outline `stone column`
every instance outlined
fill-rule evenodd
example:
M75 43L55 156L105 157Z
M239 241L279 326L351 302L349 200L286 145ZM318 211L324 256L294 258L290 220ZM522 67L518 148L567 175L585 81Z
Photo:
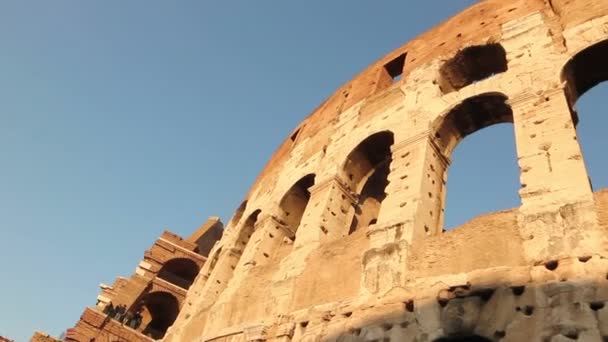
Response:
M513 110L518 160L521 173L521 185L520 194L522 202L518 218L520 231L523 239L526 257L532 262L539 262L567 255L588 255L604 252L605 234L599 230L594 205L593 196L572 116L571 111L563 90L558 88L512 99L510 103Z
M450 162L439 151L426 131L392 147L392 159L389 176L389 183L386 189L387 196L382 203L377 224L369 227L370 248L365 254L363 259L365 274L363 280L367 289L373 293L388 290L405 280L407 247L428 235L440 234L442 230L443 208L445 193L445 171Z
M354 214L354 204L356 200L352 193L345 186L346 183L336 176L333 176L320 182L310 189L311 197L296 234L295 249L304 245L318 243L322 240L334 240L348 235L351 220Z
M249 242L244 251L239 264L239 269L253 267L266 264L272 255L273 252L279 244L284 243L286 239L294 239L295 233L291 229L281 222L275 216L267 215L257 221L255 230Z
M576 131L569 105L562 89L556 89L547 92L523 98L517 98L510 101L514 114L514 120L518 158L521 171L521 187L522 209L527 210L533 208L561 206L565 203L571 203L591 200L591 190Z

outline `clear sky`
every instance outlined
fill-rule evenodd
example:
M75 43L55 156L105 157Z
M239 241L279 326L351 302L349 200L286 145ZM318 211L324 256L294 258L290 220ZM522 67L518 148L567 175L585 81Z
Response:
M165 228L187 237L209 216L216 215L227 221L272 153L295 126L330 94L377 58L476 1L471 0L381 1L314 0L300 1L186 1L131 0L127 1L7 0L0 2L0 328L0 334L25 342L36 328L57 335L75 323L86 305L94 305L99 283L111 284L117 275L129 276L147 249ZM481 213L517 206L518 173L511 125L499 125L470 136L456 149L448 186L447 226L453 226ZM579 101L581 139L596 189L608 186L607 163L602 150L608 146L606 135L601 133L608 120L602 111L608 88L599 86Z

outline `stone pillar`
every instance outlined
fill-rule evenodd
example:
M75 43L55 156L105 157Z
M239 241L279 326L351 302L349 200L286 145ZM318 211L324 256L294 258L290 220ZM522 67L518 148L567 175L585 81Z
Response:
M521 186L522 210L528 210L533 208L561 206L565 203L571 203L590 200L592 195L587 173L582 155L569 105L562 89L556 89L548 92L512 100L510 104L513 110L518 159L521 170Z
M355 198L347 189L338 177L331 176L310 189L311 196L297 232L293 249L280 263L280 267L272 278L288 284L279 292L273 294L277 307L285 311L289 309L296 284L295 280L306 269L308 256L317 249L322 240L328 241L346 236L348 233L350 222L354 214L354 208Z
M244 251L239 264L239 269L244 268L253 267L266 264L272 255L273 252L279 244L284 243L286 239L294 239L295 233L291 229L281 222L275 217L271 215L267 215L257 221L255 230L249 242Z
M334 240L348 235L351 221L354 214L354 205L356 200L352 193L345 187L345 182L336 176L333 176L320 182L310 189L311 197L296 234L295 249L304 245L317 243L323 240Z
M594 205L593 196L569 105L563 90L558 88L510 100L513 109L518 161L521 172L521 185L520 194L522 202L518 218L520 231L524 241L525 255L529 261L539 262L574 254L587 255L604 252L606 243L605 234L599 230Z
M363 257L364 271L364 284L368 291L373 293L385 291L405 281L407 247L417 239L421 239L428 235L440 234L442 232L443 208L445 193L445 174L449 161L439 151L426 131L392 147L393 158L390 169L388 185L386 189L387 196L382 203L377 224L369 227L370 248Z

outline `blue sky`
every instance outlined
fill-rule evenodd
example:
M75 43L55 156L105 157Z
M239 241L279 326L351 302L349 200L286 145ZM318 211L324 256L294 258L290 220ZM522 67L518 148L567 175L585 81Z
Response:
M187 237L209 216L217 215L227 221L274 150L293 128L333 91L379 57L476 1L429 0L412 4L405 1L293 1L167 1L145 0L117 1L48 1L10 0L0 2L0 176L0 334L25 342L37 328L56 335L74 324L86 305L94 305L99 283L111 283L118 275L130 276L144 252L165 228ZM459 224L480 213L517 206L518 175L511 126L501 124L468 137L456 148L450 173L446 225ZM600 103L608 94L608 86L596 87L579 102L581 140L596 188L607 187L606 164L601 151L608 141L600 132L608 121Z

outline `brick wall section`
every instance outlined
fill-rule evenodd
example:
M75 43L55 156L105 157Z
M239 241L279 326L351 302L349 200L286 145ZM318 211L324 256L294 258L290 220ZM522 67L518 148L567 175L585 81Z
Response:
M55 338L46 333L38 331L34 333L34 334L30 340L30 342L58 342L62 340L60 340ZM1 339L0 339L0 342L7 342Z
M184 239L173 233L166 230L151 248L145 251L143 259L138 266L135 273L128 278L121 277L117 278L113 285L102 289L102 293L98 296L99 306L85 309L80 319L74 327L68 330L66 338L70 341L87 342L94 338L96 342L105 341L111 342L122 341L153 341L141 333L145 328L144 324L136 331L121 324L114 320L108 320L101 311L106 302L112 302L115 306L123 304L127 306L128 310L132 310L139 306L142 300L149 294L161 292L173 295L181 307L188 291L178 285L185 285L176 281L175 284L157 277L158 273L167 262L177 258L192 260L201 269L208 257L198 253L200 245L212 247L221 236L222 224L217 218L212 217L188 239Z
M68 330L66 337L66 341L84 341L88 342L91 338L95 338L95 342L114 341L126 342L153 341L153 339L149 338L138 332L121 324L114 320L106 319L106 316L94 309L87 308L82 315L80 320L74 328Z

